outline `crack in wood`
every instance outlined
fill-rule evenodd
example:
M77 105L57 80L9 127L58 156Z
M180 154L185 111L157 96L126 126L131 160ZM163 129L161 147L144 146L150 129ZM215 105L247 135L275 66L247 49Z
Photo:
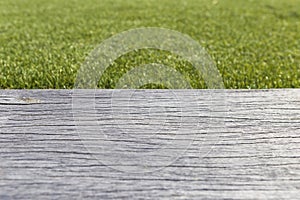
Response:
M14 97L4 96L0 96L0 105L21 105L36 104L41 103L41 100L35 98L27 97Z

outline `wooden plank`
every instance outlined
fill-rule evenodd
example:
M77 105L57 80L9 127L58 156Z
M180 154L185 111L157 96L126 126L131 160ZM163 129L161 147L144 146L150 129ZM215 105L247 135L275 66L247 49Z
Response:
M281 90L110 90L83 91L61 90L0 90L0 199L80 199L84 198L107 199L298 199L300 194L300 89L283 89Z

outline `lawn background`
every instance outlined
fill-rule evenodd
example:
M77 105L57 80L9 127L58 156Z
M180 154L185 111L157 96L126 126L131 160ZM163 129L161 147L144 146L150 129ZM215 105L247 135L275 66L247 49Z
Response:
M10 1L0 0L0 88L28 88L73 88L75 78L77 72L87 55L104 40L120 32L139 27L162 27L178 31L190 36L206 49L213 59L221 74L226 88L249 88L253 89L274 88L300 88L300 0L179 0L84 0L16 0ZM136 52L117 60L114 65L115 71L122 69L129 69L134 62L128 60L141 56L144 52ZM196 88L202 88L203 84L197 84L198 80L196 76L191 78ZM113 84L107 80L101 87L113 88ZM110 79L114 79L114 70L108 73ZM144 55L157 56L155 52L148 52ZM179 67L181 62L176 62Z

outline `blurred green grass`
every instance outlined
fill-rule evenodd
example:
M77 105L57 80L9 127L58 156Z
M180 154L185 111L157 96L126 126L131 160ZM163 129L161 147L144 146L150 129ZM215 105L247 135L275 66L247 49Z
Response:
M0 88L73 88L77 72L87 55L104 40L120 32L139 27L162 27L178 31L190 36L206 49L215 62L222 76L226 88L300 88L300 0L180 0L176 1L166 0L69 0L64 1L56 0L15 0L13 1L0 1ZM99 82L99 86L103 88L113 88L116 80L123 74L117 73L131 68L143 53L139 54L133 53L115 61L106 74ZM176 69L184 69L186 75L191 76L191 83L196 88L204 88L205 86L197 74L193 74L193 70L189 69L189 65L180 60L174 61L175 55L169 62L177 65ZM164 54L149 52L150 60L154 61L158 58L164 58Z

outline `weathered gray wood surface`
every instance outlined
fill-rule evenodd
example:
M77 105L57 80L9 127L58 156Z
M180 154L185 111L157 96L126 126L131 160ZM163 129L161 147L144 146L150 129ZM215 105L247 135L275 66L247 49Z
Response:
M300 89L290 90L239 90L159 90L155 91L111 90L96 90L94 99L91 93L75 96L71 90L0 90L0 199L81 199L85 198L106 199L300 199ZM94 112L90 109L94 105ZM80 109L80 103L84 109Z

